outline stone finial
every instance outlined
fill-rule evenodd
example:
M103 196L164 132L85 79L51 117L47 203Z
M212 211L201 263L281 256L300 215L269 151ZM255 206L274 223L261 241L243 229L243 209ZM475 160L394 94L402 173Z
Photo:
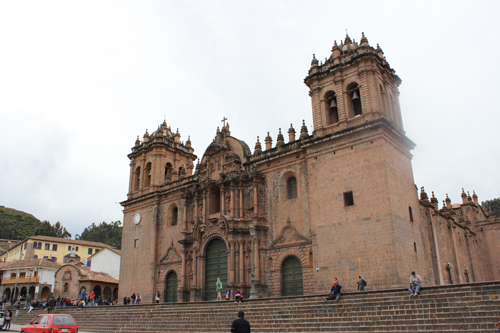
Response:
M473 190L473 195L472 197L473 201L477 206L478 202L478 197L475 193L475 190Z
M269 132L267 133L267 137L265 138L266 150L268 150L272 149L272 139Z
M467 191L467 202L472 202L472 197L470 195L469 191Z
M192 145L190 138L190 136L188 136L188 140L186 142L186 147L191 147Z
M277 147L284 145L285 141L284 143L284 137L281 132L281 128L279 128L279 133L277 137L277 141L276 146Z
M428 195L427 195L423 186L421 187L420 200L429 201Z
M451 200L448 195L447 193L446 195L446 200L445 198L446 206L448 209L451 209Z
M333 46L331 51L332 53L330 57L330 59L335 58L339 56L340 56L341 52L341 51L336 41L334 41L334 46Z
M365 36L364 32L362 32L362 37L360 41L360 46L369 46L369 44L367 38Z
M433 205L435 209L438 209L438 201L434 194L434 191L432 191L432 196L430 201L432 205Z
M254 151L254 155L262 153L262 148L261 144L259 140L259 136L257 136L257 141L255 145Z
M345 36L344 44L347 45L352 43L352 41L347 33L346 34L346 38Z
M135 147L140 146L140 142L139 135L138 135L136 140L135 143Z
M220 129L218 125L217 127L217 129L216 133L220 133Z
M293 129L293 124L290 124L290 127L288 131L289 141L289 143L295 141L295 132L296 134L294 127Z
M181 133L180 135L179 130L177 127L176 133L174 135L174 142L180 143L181 142L180 138L181 140Z
M150 136L147 128L146 131L143 137L144 142L148 142L150 138Z
M462 204L465 204L467 201L467 196L464 190L464 188L462 188L461 199L462 197Z
M303 120L301 128L301 131L299 139L301 139L301 140L306 138L310 135L308 135L308 130L306 125L305 124L305 120Z
M318 61L315 56L315 54L313 54L313 58L311 62L311 67L319 66L318 65Z
M382 58L384 57L384 53L382 49L380 47L378 43L377 44L376 53Z

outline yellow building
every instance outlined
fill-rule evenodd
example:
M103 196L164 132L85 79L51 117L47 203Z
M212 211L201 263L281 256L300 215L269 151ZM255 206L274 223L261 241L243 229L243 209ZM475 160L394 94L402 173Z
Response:
M4 252L0 254L0 262L9 262L30 259L48 259L54 262L63 263L82 262L86 263L88 258L99 251L104 248L115 248L102 243L80 240L67 239L47 236L32 236L22 241Z

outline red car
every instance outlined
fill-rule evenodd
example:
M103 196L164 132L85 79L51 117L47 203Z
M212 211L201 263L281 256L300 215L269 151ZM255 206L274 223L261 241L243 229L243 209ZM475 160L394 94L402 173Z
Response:
M21 333L35 332L38 333L78 333L78 326L76 322L72 316L67 314L41 314L34 319L28 324L21 327Z

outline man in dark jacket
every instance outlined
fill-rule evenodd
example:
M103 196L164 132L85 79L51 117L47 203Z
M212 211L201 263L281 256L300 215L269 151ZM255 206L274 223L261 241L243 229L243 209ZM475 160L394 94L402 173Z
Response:
M238 318L233 321L231 327L231 333L250 333L250 325L248 321L244 319L244 312L239 310L238 314Z
M341 291L345 292L345 291L338 282L336 278L331 289L331 292L329 296L325 299L326 301L331 300L335 298L335 301L340 301Z

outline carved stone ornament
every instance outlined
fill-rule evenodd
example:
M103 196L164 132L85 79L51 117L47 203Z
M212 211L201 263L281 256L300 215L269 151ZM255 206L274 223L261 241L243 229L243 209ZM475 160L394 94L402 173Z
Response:
M161 264L165 264L181 262L181 257L173 247L170 247L167 252L167 253L162 259L160 262Z
M278 248L295 246L309 244L313 242L309 239L299 234L296 230L291 224L287 223L287 225L283 228L279 237L272 243L271 248Z
M68 269L68 271L65 271L63 276L63 280L71 280L71 273Z

